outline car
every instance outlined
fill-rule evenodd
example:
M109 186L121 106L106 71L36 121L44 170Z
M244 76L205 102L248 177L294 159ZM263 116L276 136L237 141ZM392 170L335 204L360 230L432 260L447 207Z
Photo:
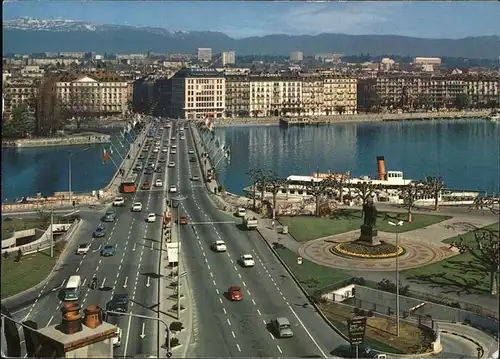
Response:
M155 183L155 187L162 187L163 185L163 183L161 179L157 179Z
M108 302L107 306L107 310L124 313L128 311L129 296L128 293L122 293L118 294L114 294L110 302Z
M356 358L356 349L348 345L342 345L332 350L331 354L336 357L349 358ZM371 348L360 345L358 348L358 358L369 358L382 359L386 359L386 354L378 353L371 349Z
M86 243L79 245L79 246L76 251L76 254L79 255L84 255L88 253L90 249L91 245L90 243Z
M225 242L221 240L216 240L212 245L212 250L216 252L223 252L227 251L227 248Z
M157 173L162 173L163 172L163 168L160 166L156 168L155 171Z
M189 153L190 155L195 153L193 149L189 149L188 151L188 155Z
M115 336L112 337L112 341L114 349L115 348L121 346L121 342L122 332L121 328L117 327L117 330Z
M100 224L93 233L93 236L96 238L100 238L105 237L106 233L106 228L102 225Z
M251 254L243 254L240 259L240 261L243 267L251 267L255 266L255 262Z
M200 176L196 175L195 175L191 177L191 180L194 181L199 181L200 180Z
M145 155L141 154L140 154L138 158L140 160L145 159Z
M170 153L172 154L176 154L176 149L172 149Z
M116 252L115 246L113 245L108 245L110 244L106 245L102 248L100 254L102 255L100 256L106 257L113 256Z
M145 170L144 174L149 176L149 175L153 174L153 170L149 168Z
M158 139L155 143L155 146L160 146L160 142Z
M114 222L115 220L115 213L111 212L106 212L104 216L101 219L102 222Z
M170 185L169 190L170 193L177 193L177 187L174 185Z
M181 135L180 140L185 140L185 138L186 137L182 136Z
M197 161L196 157L192 156L191 158L190 156L189 162L193 163Z
M162 153L167 153L168 152L168 148L164 147L162 150Z
M243 207L239 207L236 212L235 215L238 217L245 217L247 213L245 208Z
M153 153L158 153L159 152L159 148L157 147L156 146L153 150Z
M132 206L132 211L137 212L141 212L142 210L142 203L140 202L134 202Z
M271 327L275 335L279 338L286 338L293 337L293 330L292 332L290 321L285 317L278 317L278 318L271 320Z
M176 137L174 136L170 138L172 139L171 140L175 141L176 139Z
M171 147L171 149L177 149L177 145L176 144L172 144Z
M113 203L113 206L117 207L122 206L125 204L125 201L123 197L119 197L115 198L115 199Z
M181 216L180 219L180 225L184 225L188 224L188 217L186 216Z
M152 170L154 170L154 169L156 166L154 162L150 162L149 164L148 162L148 168Z
M143 169L142 165L136 165L136 167L134 169L135 172L139 172L143 170Z
M141 187L142 190L149 190L151 187L150 183L148 182L144 182Z
M170 168L176 167L175 166L175 161L174 163L173 161L169 163L168 166Z
M156 214L154 213L150 213L149 215L148 213L147 221L148 223L152 223L156 222Z
M235 301L241 301L243 298L243 293L240 286L231 286L228 291L229 296L230 300Z
M165 163L166 162L166 158L165 157L161 157L158 161L161 163Z

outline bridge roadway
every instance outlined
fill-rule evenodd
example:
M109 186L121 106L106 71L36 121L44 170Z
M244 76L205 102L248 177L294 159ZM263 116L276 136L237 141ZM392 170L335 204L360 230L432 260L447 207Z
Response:
M295 357L299 356L310 357L317 356L326 358L333 349L346 342L332 330L310 306L304 307L308 300L255 232L241 231L236 225L240 220L231 215L223 213L215 207L201 182L190 181L191 176L202 174L198 163L189 162L188 149L195 147L190 132L186 130L186 139L179 147L176 171L177 181L180 192L188 197L183 206L183 211L189 218L191 225L182 226L181 241L189 279L196 304L196 313L199 330L195 329L193 349L189 356L236 357ZM272 319L281 316L287 317L292 324L295 337L291 339L276 340L268 329L267 324ZM244 299L240 302L231 302L226 298L228 288L233 285L240 285L244 292ZM257 264L252 268L242 268L238 263L239 256L247 253L252 254ZM218 239L225 240L228 249L226 253L214 253L210 248L211 244Z
M135 194L126 196L126 206L117 208L117 218L114 223L106 224L107 231L105 239L92 239L92 234L105 210L91 215L86 213L80 236L71 243L69 258L50 281L41 293L29 294L17 301L21 304L11 308L16 320L34 320L42 327L60 322L60 308L62 303L58 298L59 290L70 275L76 274L82 277L83 285L79 302L83 308L95 303L104 309L115 293L128 293L131 300L129 307L129 313L157 317L158 270L161 226L168 171L165 162L165 173L151 175L148 179L151 184L158 178L164 180L164 185L161 189L153 187L146 191L139 190ZM145 319L115 316L108 320L123 329L121 347L115 349L115 356L136 356L143 354L156 356L158 345L158 322ZM104 258L100 256L100 247L107 243L117 245L115 256ZM91 250L86 256L73 255L78 245L91 241ZM89 290L88 284L95 273L98 277L101 287L97 290ZM143 211L139 213L130 211L133 201L143 202ZM150 211L158 215L156 223L146 224L145 219ZM157 163L159 157L169 157L161 152L158 156L149 151L148 159ZM170 138L170 130L166 128L162 137L166 140ZM139 181L142 181L145 175L140 175ZM140 339L144 329L145 338Z

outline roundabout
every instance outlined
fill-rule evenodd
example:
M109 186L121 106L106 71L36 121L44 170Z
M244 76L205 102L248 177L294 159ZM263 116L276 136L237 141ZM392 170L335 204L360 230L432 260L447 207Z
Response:
M360 252L366 256L359 255L359 249L353 248L348 244L354 244L360 236L360 230L357 230L349 232L330 236L310 241L303 244L298 250L299 255L308 260L322 266L353 271L359 270L360 271L368 270L379 271L395 271L395 259L396 255L395 250L395 237L394 233L382 232L378 231L378 236L382 243L391 244L387 248L394 248L394 253L388 256L368 257L366 253ZM422 240L408 240L400 233L399 244L399 268L402 270L425 266L442 260L455 255L457 253L444 244L438 245ZM342 253L339 249L351 252L349 253Z

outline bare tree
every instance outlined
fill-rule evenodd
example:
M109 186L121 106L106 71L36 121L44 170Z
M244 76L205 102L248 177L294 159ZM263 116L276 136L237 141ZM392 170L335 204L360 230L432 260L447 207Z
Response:
M437 211L439 210L439 197L441 193L445 187L445 185L443 177L439 177L427 176L424 182L423 183L425 187L425 191L426 193L434 198L434 210Z
M402 194L404 202L404 206L407 210L407 220L410 224L412 221L412 209L414 208L416 201L422 197L426 194L426 189L424 184L420 182L412 182L402 188Z
M490 294L495 295L498 293L498 278L500 267L499 235L495 229L482 228L475 230L474 235L475 243L471 244L467 244L462 237L458 243L455 242L451 244L451 247L455 247L459 249L460 253L468 252L473 257L480 262L490 277L489 290Z
M279 177L276 173L272 172L271 171L271 176L269 179L266 187L268 192L272 193L273 207L273 211L272 218L275 219L276 217L277 199L277 195L279 191L285 187L287 183L287 179L285 178Z
M272 180L275 174L271 171L265 169L255 168L248 170L247 175L252 179L253 185L253 205L254 211L256 208L256 192L258 189L261 193L261 200L263 203L266 188L267 184Z
M482 209L480 210L486 209L490 210L492 213L497 215L500 214L500 198L497 196L493 195L491 196L486 196L476 197L473 204L469 207L469 211L471 211L475 209Z
M367 203L370 198L372 198L375 191L381 188L381 186L370 181L364 181L356 185L355 193L355 198L357 198L361 200L363 205Z
M306 188L307 192L311 194L315 202L315 215L318 216L320 215L320 202L321 198L325 196L336 185L335 180L332 176L319 180L311 179L310 183L306 184Z

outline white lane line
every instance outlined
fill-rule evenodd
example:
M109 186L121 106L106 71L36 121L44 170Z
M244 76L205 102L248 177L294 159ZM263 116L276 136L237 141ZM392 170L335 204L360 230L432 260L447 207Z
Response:
M259 309L257 309L258 314L261 316L262 315Z
M231 326L231 323L228 317L227 319L226 317L228 325Z
M220 303L223 304L223 302L222 298L219 298Z
M276 340L275 339L272 333L269 333L270 336L272 340Z
M127 354L127 352L129 337L131 325L132 316L129 316L129 318L127 328L127 333L125 341L125 345L123 355L126 356Z
M254 299L252 299L253 306L254 305L256 305L256 303Z
M294 315L299 322L312 341L320 351L324 358L328 358L328 357L318 344L316 341L307 329L296 313L291 306L288 306L288 307Z
M245 287L247 286L245 282L243 280L242 283Z
M48 327L54 318L54 316L51 316L51 317L46 326L47 327Z
M231 333L233 337L234 339L235 337L235 335L234 331L231 331Z
M277 345L277 347L280 353L283 353L279 345ZM274 339L274 338L273 337L273 339Z
M224 314L227 314L227 312L225 308L223 306L223 310Z
M241 348L240 348L239 344L236 344L238 351L241 352Z

